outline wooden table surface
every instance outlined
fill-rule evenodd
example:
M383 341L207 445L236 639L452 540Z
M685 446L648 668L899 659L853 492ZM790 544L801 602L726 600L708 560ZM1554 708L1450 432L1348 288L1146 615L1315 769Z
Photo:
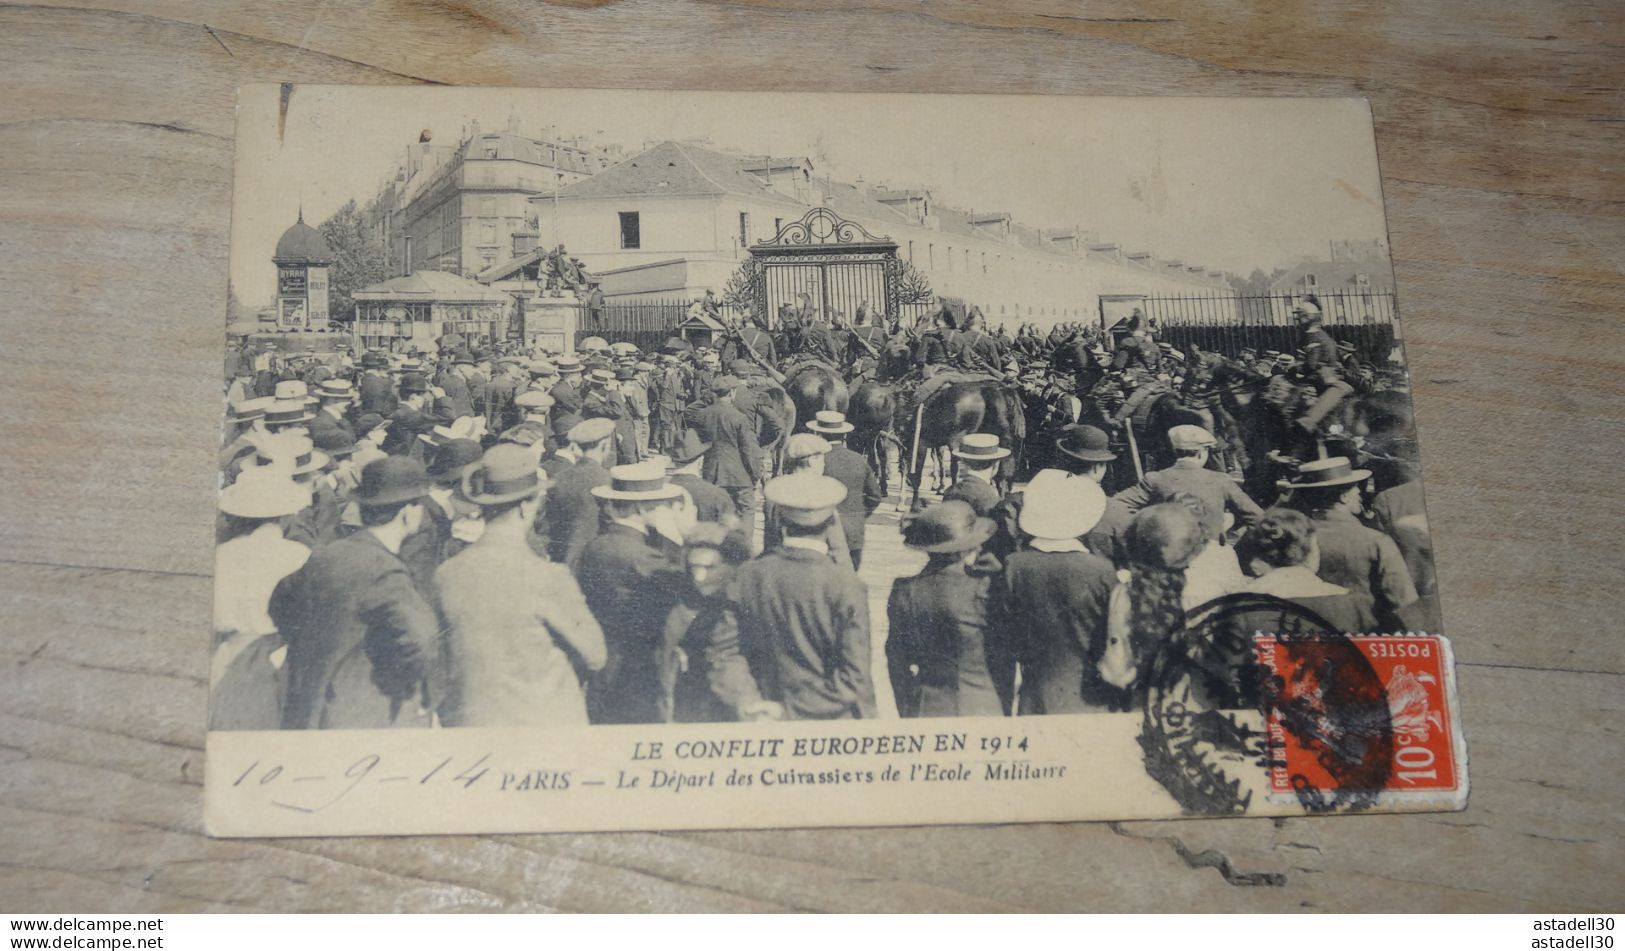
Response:
M1204 13L1185 1L735 0L284 2L44 2L0 4L0 355L0 911L404 910L1603 910L1625 897L1621 799L1625 640L1617 592L1625 537L1620 471L1625 430L1625 6L1614 0L1492 0L1398 3L1363 0L1236 0ZM1366 96L1373 104L1447 623L1456 644L1474 784L1468 812L1428 816L768 832L215 842L201 834L201 750L210 601L213 466L226 283L235 86L263 80L857 91Z

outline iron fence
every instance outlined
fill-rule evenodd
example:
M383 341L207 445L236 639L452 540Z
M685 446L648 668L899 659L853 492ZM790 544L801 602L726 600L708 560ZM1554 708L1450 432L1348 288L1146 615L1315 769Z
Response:
M1210 295L1143 298L1136 304L1158 329L1158 338L1184 351L1193 344L1234 357L1244 348L1290 352L1301 346L1300 334L1291 317L1292 304L1301 297L1297 294L1273 295ZM1380 365L1386 364L1395 342L1396 303L1392 292L1353 292L1319 293L1325 328L1336 340L1353 343L1361 359Z

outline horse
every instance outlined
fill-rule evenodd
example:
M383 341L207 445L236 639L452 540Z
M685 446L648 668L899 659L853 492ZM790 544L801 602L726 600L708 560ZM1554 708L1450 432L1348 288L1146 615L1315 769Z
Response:
M784 388L794 406L795 414L791 429L813 418L818 411L830 410L845 413L848 407L850 394L846 383L834 369L820 362L803 362L789 371L784 380Z
M849 447L863 455L879 479L882 495L888 494L891 469L890 447L896 444L897 438L892 429L897 410L897 395L891 386L869 380L859 384L852 392L847 410L848 420L855 428L848 440Z
M918 411L918 444L911 463L911 479L914 489L913 506L918 507L926 453L955 447L963 437L972 433L991 433L1013 452L1000 465L995 480L1008 485L1015 473L1015 460L1021 457L1026 432L1024 410L1018 389L998 381L986 380L950 384L934 393ZM909 437L914 435L915 420L907 420Z

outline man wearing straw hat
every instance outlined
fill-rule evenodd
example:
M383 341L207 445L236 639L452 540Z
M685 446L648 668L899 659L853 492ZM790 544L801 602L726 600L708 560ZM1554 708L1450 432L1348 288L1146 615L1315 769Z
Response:
M807 429L827 440L831 447L823 463L824 474L842 483L847 493L837 511L845 531L852 565L855 569L861 566L864 545L866 520L883 500L878 479L864 457L846 446L846 435L856 429L841 412L823 409L808 422Z
M738 575L738 598L741 644L765 698L781 703L788 719L872 718L877 714L870 672L870 629L866 588L853 569L832 562L824 537L846 492L841 483L827 476L804 472L777 477L766 484L765 497L782 516L784 542L744 565Z
M978 566L979 551L996 532L995 522L977 514L967 501L949 500L928 508L904 524L904 544L928 555L928 562L918 575L894 581L888 602L889 628L885 647L890 677L900 716L1004 716L1008 712L990 670L1008 671L1014 661L1008 645L999 640L1009 629L991 629L988 609L997 573Z
M270 615L288 643L288 689L282 720L283 729L355 729L429 725L429 710L435 700L427 684L438 675L438 622L432 608L415 587L405 564L397 557L404 541L423 527L423 501L430 483L421 463L398 455L367 464L352 498L359 504L362 530L316 549L301 569L278 584L270 602Z
M1031 538L1028 548L1008 555L998 597L1002 632L1010 638L1021 667L1020 715L1105 712L1108 708L1107 692L1095 669L1105 645L1106 608L1118 578L1110 561L1088 551L1081 539L1098 522L1106 506L1106 496L1093 480L1051 469L1038 472L1026 487L1018 527ZM1011 696L1011 683L1004 671L994 670L1003 697Z
M347 432L353 439L356 435L348 418L349 413L355 402L355 388L349 381L330 379L317 384L315 393L320 405L308 427L313 439L324 433L337 430Z
M1321 558L1317 575L1323 580L1373 597L1380 620L1387 624L1402 624L1399 612L1418 599L1416 588L1397 545L1390 536L1366 526L1356 516L1362 509L1361 486L1372 476L1370 470L1354 468L1347 457L1332 457L1302 463L1292 478L1277 483L1286 494L1281 503L1308 516L1313 523Z
M446 627L447 685L440 715L446 726L579 726L588 723L583 677L604 667L607 657L602 632L570 570L532 552L527 539L543 487L532 454L516 444L497 444L461 474L460 495L480 508L486 529L477 541L439 567L434 576L434 588Z
M281 580L301 568L310 557L310 548L283 535L292 517L310 504L310 485L295 482L286 468L261 467L245 472L221 493L219 505L229 537L216 548L214 620L216 647L211 665L209 729L278 729L281 721L281 690L278 671L284 644L268 611L272 593Z
M667 482L664 464L652 461L611 468L611 482L592 488L592 495L605 504L605 524L581 555L576 575L589 605L603 630L608 659L588 692L589 712L593 723L646 723L664 720L661 701L662 629L679 587L678 566L663 544L662 522L671 520L683 491Z
M1001 461L1011 455L1011 451L1001 446L997 434L973 433L965 436L951 452L958 460L960 476L958 480L943 494L943 501L958 500L969 504L978 516L987 518L1003 499L992 484Z

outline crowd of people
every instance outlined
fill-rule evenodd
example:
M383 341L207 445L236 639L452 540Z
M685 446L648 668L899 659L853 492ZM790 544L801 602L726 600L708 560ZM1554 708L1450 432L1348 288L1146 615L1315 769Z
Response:
M1221 403L1196 403L1158 436L1169 457L1124 479L1124 436L1161 418L1137 415L1136 391L1270 385L1290 366L1311 384L1285 420L1308 435L1356 389L1319 321L1302 320L1306 348L1289 363L1272 354L1170 354L1143 326L1113 346L1082 326L1008 334L976 322L908 328L860 314L852 326L803 322L789 338L737 326L713 349L671 340L655 354L593 340L567 355L512 344L421 353L291 353L248 345L228 352L211 701L212 729L376 728L863 718L879 716L871 666L878 654L901 716L1022 715L1131 710L1143 698L1148 663L1201 605L1236 593L1290 604L1335 632L1411 630L1436 625L1431 559L1416 472L1357 426L1334 455L1269 451L1266 488L1257 446L1229 452ZM833 409L794 421L774 389L780 347L812 354L855 374L913 375L922 387L946 368L1020 376L1023 365L1041 365L1049 386L1081 403L1109 380L1124 397L1093 423L1076 411L1044 436L1043 464L1020 482L1004 477L1013 448L993 433L969 433L951 448L957 476L940 500L901 519L902 542L926 563L890 587L883 645L873 644L867 585L860 577L869 518L883 500L875 458L845 445L854 425Z

